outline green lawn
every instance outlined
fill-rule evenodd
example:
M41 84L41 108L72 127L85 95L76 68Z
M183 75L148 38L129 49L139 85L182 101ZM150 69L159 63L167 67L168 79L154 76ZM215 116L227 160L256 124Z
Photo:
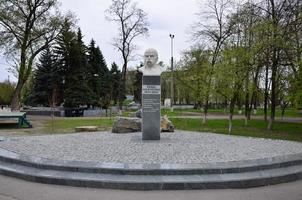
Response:
M302 123L295 123L275 122L273 131L269 131L266 129L267 123L261 120L250 120L247 126L245 126L244 120L233 120L233 130L232 135L236 135L245 136L266 138L298 141L302 141ZM228 134L228 120L208 120L206 124L202 124L201 119L189 119L171 118L172 121L176 129L192 131L209 132L219 133L224 134ZM90 125L97 126L102 130L110 130L112 126L114 119L106 118L92 119L78 118L68 119L54 119L54 133L60 133L73 132L76 126ZM52 133L52 121L47 121L42 131L46 133Z
M232 135L236 135L254 137L277 139L298 141L302 142L302 123L291 123L276 121L272 131L268 131L266 128L268 124L262 120L250 120L247 126L245 126L244 120L233 120L233 128ZM113 122L115 119L115 117L109 118L101 117L103 118L56 118L52 123L52 120L46 120L41 123L41 128L37 127L36 128L35 132L31 131L34 129L23 129L28 134L38 133L42 134L55 133L71 133L75 131L75 127L89 125L94 126L98 126L100 131L105 130L111 130ZM207 120L207 124L202 124L202 119L196 119L170 118L174 125L176 129L183 130L205 132L211 132L223 134L228 134L228 120L224 119L213 119ZM2 130L17 130L16 124L3 124L0 128Z
M289 108L285 110L285 117L302 117L302 114L299 113L298 110L291 108ZM281 109L276 109L276 117L281 117L281 113L282 113ZM256 116L257 115L264 115L264 111L263 109L258 109L257 112ZM268 116L269 116L271 112L270 113L270 109L268 112Z
M166 114L169 116L176 116L185 115L189 112L194 113L200 113L201 116L203 112L203 111L199 109L174 109L173 113L172 111L171 113L170 109L162 109L161 112L162 115ZM302 114L299 113L298 110L291 108L289 108L285 110L285 117L302 117ZM208 112L210 114L228 114L228 110L225 111L224 109L209 109ZM258 110L257 108L257 113L255 114L252 113L252 115L256 115L259 116L264 115L264 110L259 108ZM282 109L278 108L276 110L276 117L281 117L281 110ZM235 109L234 114L238 114L238 109ZM242 114L240 115L244 115L244 110L242 110ZM268 117L270 114L270 110L268 110Z
M77 118L73 118L69 119L63 118L62 119L58 118L60 119L55 119L53 122L50 120L46 122L42 131L46 133L50 133L54 132L55 133L59 133L74 132L76 126L98 126L100 130L107 130L111 128L114 120L114 118L103 118L93 119Z
M245 126L244 120L233 120L233 128L232 135L236 135L245 136L266 138L277 139L298 141L302 141L302 123L293 123L279 122L275 122L273 130L269 131L266 129L267 123L261 120L250 120L247 126ZM228 120L208 120L206 124L202 124L201 119L186 119L172 118L171 120L176 128L182 130L199 131L216 132L214 133L228 134Z

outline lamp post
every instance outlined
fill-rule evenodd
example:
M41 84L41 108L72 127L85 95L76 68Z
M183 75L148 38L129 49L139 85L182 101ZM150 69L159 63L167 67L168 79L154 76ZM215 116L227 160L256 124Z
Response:
M174 92L174 73L173 69L174 71L173 66L174 63L173 58L173 40L175 36L176 35L170 34L169 36L171 39L171 103L170 101L171 105L170 103L171 107L171 112L173 112L173 108Z

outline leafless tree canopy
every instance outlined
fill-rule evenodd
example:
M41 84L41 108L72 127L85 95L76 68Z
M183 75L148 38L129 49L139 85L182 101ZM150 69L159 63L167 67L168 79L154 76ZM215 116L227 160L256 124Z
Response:
M228 15L231 14L232 2L229 0L210 0L206 5L202 4L200 11L197 15L199 19L193 26L193 32L192 34L194 39L203 39L211 43L211 41L215 43L222 43L231 33L232 28L232 24L228 23Z
M112 0L112 3L109 9L106 10L107 16L106 15L107 20L115 22L118 24L118 29L119 31L118 36L113 39L114 43L112 44L121 52L123 61L122 76L122 91L120 95L120 109L122 105L122 99L124 95L125 89L126 74L127 70L128 63L135 49L134 39L141 35L147 35L148 31L148 26L149 24L147 20L147 14L143 10L138 8L136 3L132 3L131 0Z
M131 54L135 47L133 41L137 36L147 34L148 30L147 14L141 9L137 8L137 3L131 3L131 0L113 0L110 8L106 10L107 14L106 18L110 21L114 21L119 25L118 29L119 31L118 36L114 38L114 46L118 48L118 50L122 52L122 54L124 61L128 59L131 55Z

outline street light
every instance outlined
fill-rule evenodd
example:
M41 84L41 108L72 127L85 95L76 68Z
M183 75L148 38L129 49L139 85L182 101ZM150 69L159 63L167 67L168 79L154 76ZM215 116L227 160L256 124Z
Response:
M170 103L171 107L171 112L173 112L173 108L174 92L174 79L173 62L174 64L173 59L173 40L175 36L176 35L170 34L169 35L170 39L171 37L171 78L172 76L171 85L171 103L170 101L171 105Z

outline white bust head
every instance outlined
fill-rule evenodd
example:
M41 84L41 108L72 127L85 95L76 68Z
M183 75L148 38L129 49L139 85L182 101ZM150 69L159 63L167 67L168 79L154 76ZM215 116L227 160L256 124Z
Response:
M158 53L155 49L151 48L150 48L146 50L144 54L144 63L146 68L150 68L154 67L157 63L158 59Z

